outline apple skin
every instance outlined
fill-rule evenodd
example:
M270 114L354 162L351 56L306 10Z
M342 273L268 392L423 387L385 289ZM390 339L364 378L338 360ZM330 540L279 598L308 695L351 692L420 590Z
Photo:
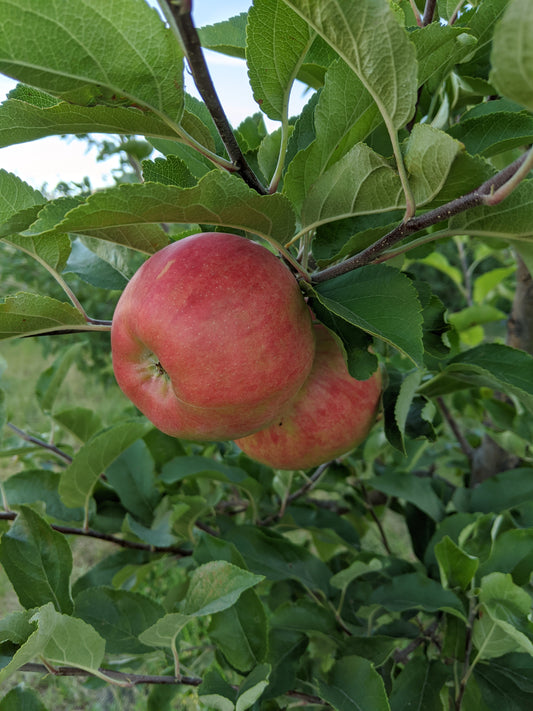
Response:
M114 373L121 390L157 428L172 436L196 440L235 439L267 426L287 404L304 383L312 367L315 343L311 317L295 278L284 264L265 248L243 237L225 233L200 233L173 243L151 256L134 275L119 299L112 321L111 340Z
M277 469L306 469L334 459L351 450L366 438L375 420L381 397L381 376L379 370L365 381L356 380L349 374L342 350L332 333L324 326L318 323L314 325L316 337L316 354L312 370L306 382L288 407L272 425L244 438L237 439L236 444L251 458Z

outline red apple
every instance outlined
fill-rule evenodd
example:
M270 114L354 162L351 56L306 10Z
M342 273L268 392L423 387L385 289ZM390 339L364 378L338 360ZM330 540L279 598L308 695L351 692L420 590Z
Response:
M243 237L224 233L200 233L171 244L150 257L135 274L122 294L114 314L111 333L114 372L119 386L130 400L162 431L173 436L201 440L234 439L251 433L268 425L299 390L311 370L315 348L314 334L309 312L295 278L284 264L265 248Z
M310 375L287 409L268 427L235 442L250 457L277 469L306 469L331 460L351 450L366 438L375 420L381 395L381 378L378 370L368 380L358 381L349 374L342 350L335 338L327 328L320 324L315 324L316 342L316 356Z

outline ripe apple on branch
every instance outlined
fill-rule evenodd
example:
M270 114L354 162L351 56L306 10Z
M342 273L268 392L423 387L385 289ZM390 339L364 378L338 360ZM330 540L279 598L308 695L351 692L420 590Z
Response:
M311 313L291 271L267 249L243 237L226 233L202 233L182 239L157 252L136 273L124 291L114 313L111 335L114 373L123 393L162 431L173 436L196 440L234 439L248 455L279 468L307 468L347 452L365 438L375 418L380 396L380 374L360 383L349 375L340 346L324 326L312 324Z

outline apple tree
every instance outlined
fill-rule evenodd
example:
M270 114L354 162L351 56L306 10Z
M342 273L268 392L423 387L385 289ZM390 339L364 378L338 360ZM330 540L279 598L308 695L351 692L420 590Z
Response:
M48 196L0 169L1 339L28 339L39 363L42 344L55 343L52 359L32 384L48 428L36 432L27 426L3 372L1 461L0 564L18 603L0 618L0 709L45 709L34 689L43 677L92 689L115 688L143 708L285 709L295 705L344 711L399 711L412 706L427 711L523 711L533 704L533 629L531 618L533 555L533 112L533 2L526 0L255 0L247 12L206 28L194 25L191 0L16 0L0 0L0 72L20 82L0 107L0 147L57 135L112 135L136 169L128 181L98 192L81 188ZM230 232L265 246L285 266L318 321L333 333L351 377L364 382L380 367L383 388L377 423L359 446L308 469L274 469L249 457L234 441L206 442L165 435L121 395L112 375L110 336L115 304L130 278L152 254L201 232ZM201 48L243 59L258 110L236 127L229 124ZM79 378L104 384L105 398L58 406L68 371L77 363ZM299 116L289 113L289 101L296 79L308 86L308 100ZM79 557L79 541L92 541L96 555L88 563ZM331 406L313 421L316 428L334 425ZM183 90L184 72L191 73L201 100ZM103 400L121 403L111 416Z

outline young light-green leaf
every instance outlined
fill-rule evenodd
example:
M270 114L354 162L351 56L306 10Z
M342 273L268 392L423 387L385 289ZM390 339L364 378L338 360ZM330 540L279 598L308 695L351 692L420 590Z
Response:
M235 604L242 592L258 584L265 577L245 570L225 561L212 561L201 566L194 571L192 575L186 597L183 604L183 614L196 617L203 616L224 610Z

